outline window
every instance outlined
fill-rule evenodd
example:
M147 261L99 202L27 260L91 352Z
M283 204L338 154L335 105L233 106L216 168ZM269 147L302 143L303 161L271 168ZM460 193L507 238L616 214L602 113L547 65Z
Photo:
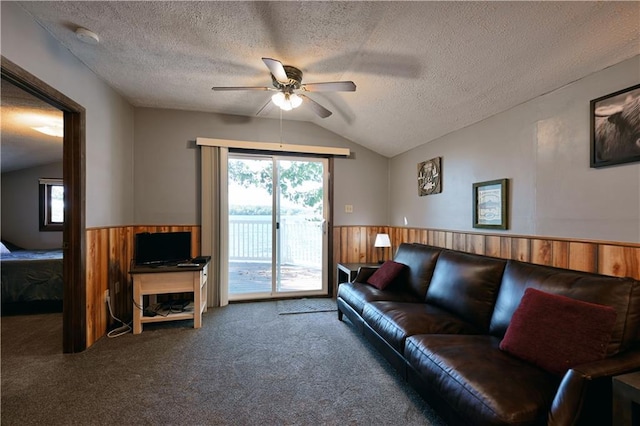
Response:
M40 219L40 231L62 231L64 220L64 188L62 179L53 179L41 178L39 181Z

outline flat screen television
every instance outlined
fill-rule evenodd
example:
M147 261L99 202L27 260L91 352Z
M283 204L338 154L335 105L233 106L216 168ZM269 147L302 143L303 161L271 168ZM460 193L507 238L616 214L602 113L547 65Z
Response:
M135 235L135 250L134 257L136 265L157 265L177 263L191 259L191 232L161 232L157 233L139 233Z

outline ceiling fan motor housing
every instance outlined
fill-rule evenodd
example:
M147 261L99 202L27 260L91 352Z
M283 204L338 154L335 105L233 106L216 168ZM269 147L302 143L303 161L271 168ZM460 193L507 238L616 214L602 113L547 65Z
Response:
M283 65L283 67L289 80L286 84L280 82L271 74L273 84L275 88L279 90L292 91L300 88L303 74L301 70L295 67L287 65Z

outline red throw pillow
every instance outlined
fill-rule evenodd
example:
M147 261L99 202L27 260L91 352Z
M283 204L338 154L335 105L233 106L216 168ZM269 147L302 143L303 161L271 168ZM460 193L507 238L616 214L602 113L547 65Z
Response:
M367 279L367 283L372 285L378 289L383 290L393 282L398 275L402 272L406 265L390 260L384 262L380 268L379 268Z
M518 307L514 313L503 339L500 344L500 349L553 373L563 375L568 369L581 364L605 358L607 346L610 340L617 313L612 307L590 303L555 294L546 293L529 287L525 292Z

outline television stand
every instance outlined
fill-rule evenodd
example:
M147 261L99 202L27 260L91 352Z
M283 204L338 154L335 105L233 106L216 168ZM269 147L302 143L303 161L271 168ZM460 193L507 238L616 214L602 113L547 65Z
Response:
M144 323L148 323L192 319L194 323L194 328L201 328L201 314L207 311L207 276L208 262L200 265L187 268L174 266L161 268L145 266L135 266L129 271L133 279L133 297L136 304L133 309L133 334L140 334ZM177 312L166 315L144 316L143 296L148 295L150 304L156 304L158 294L181 293L190 292L194 294L194 307L193 312Z

